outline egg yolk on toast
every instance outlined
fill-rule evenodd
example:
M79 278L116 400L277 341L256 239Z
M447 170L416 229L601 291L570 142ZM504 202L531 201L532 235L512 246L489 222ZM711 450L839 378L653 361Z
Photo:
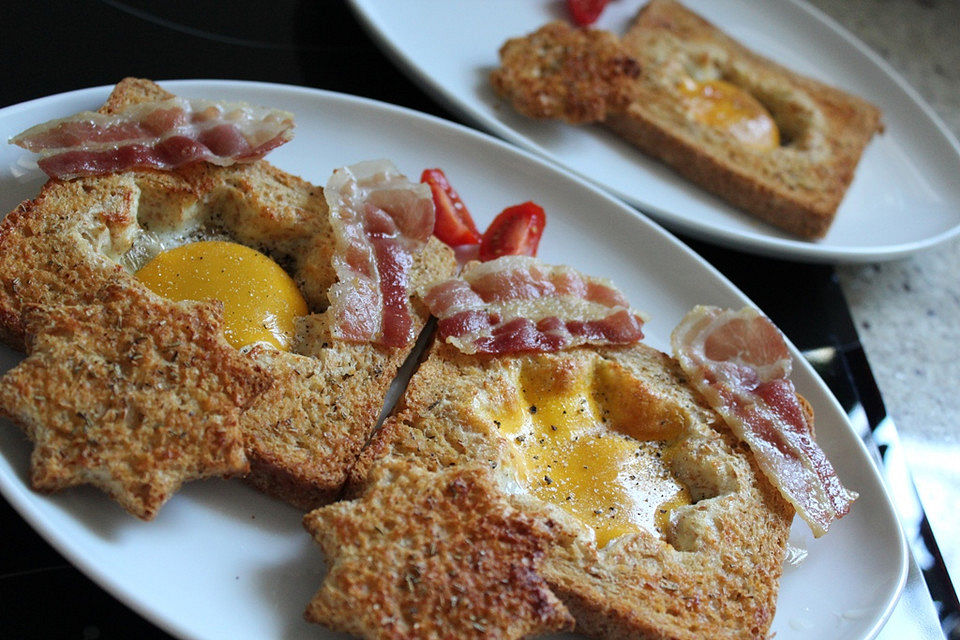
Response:
M287 350L294 333L294 319L307 313L307 305L292 278L275 262L265 255L247 246L225 241L198 241L161 252L136 272L136 277L157 294L176 301L218 299L224 303L224 334L228 342L237 349L257 342L267 342L280 349Z
M524 366L520 375L518 401L505 403L495 421L501 434L511 445L511 461L518 483L535 497L558 506L594 531L599 548L623 534L645 531L661 535L666 531L673 508L691 503L689 491L668 469L665 442L679 432L678 423L660 416L652 417L650 408L638 408L637 399L620 397L630 392L617 392L617 372L596 368L568 376L549 367Z
M689 114L695 121L726 133L743 145L757 151L768 151L780 146L780 135L777 125L770 113L754 96L733 84L720 80L698 82L690 78L686 78L679 83L680 94Z

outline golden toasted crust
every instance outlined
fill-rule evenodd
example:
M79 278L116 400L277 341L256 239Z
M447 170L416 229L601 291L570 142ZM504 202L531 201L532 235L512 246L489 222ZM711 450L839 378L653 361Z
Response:
M501 66L491 74L491 81L496 92L510 98L518 112L533 118L560 119L572 124L603 121L609 113L624 110L634 99L634 87L641 71L638 62L626 52L612 33L603 31L572 29L562 22L554 22L525 38L509 40L500 50Z
M389 384L410 348L387 349L371 344L355 345L332 339L326 326L327 289L337 280L331 261L334 245L324 190L260 160L224 168L201 162L168 172L137 171L65 181L50 180L36 199L25 202L0 223L0 337L17 347L25 347L21 311L29 304L88 304L94 302L101 288L109 283L135 294L146 289L132 274L164 244L188 242L201 229L257 249L271 256L291 274L313 313L301 319L293 349L302 356L256 352L261 367L293 388L276 385L242 416L252 468L248 480L257 487L304 509L313 508L336 496L357 453L374 427ZM415 258L411 278L413 288L451 273L456 265L451 251L433 238ZM151 81L129 78L119 82L101 111L110 112L143 101L172 96ZM422 328L428 314L417 302L415 328ZM305 383L297 374L312 371L316 379Z
M151 80L141 78L127 77L116 84L107 101L99 110L102 113L111 114L119 112L130 106L145 102L164 100L173 98L174 94L168 92Z
M256 346L249 355L275 378L275 385L241 418L246 440L246 450L251 462L251 473L247 479L249 483L306 511L335 499L379 415L387 389L398 368L402 354L393 349L363 345L344 345L337 349L323 349L317 358Z
M604 418L632 416L639 430L660 429L666 438L663 453L671 473L688 488L694 504L678 507L663 535L646 532L621 536L599 549L589 528L571 515L527 493L512 498L525 513L555 520L562 532L547 549L539 571L577 619L577 631L603 638L765 638L774 614L782 562L793 510L755 466L752 456L686 382L675 360L641 344L626 348L584 348L556 354L529 354L504 357L466 356L447 346L436 346L412 380L398 408L362 454L351 476L350 494L361 495L382 481L381 466L415 466L434 472L477 463L493 470L502 490L518 491L510 443L498 424L502 416L522 410L522 371L534 368L560 386L585 375L604 382L599 391L611 413Z
M555 536L551 520L534 518L515 509L505 500L484 468L463 466L435 473L406 465L379 469L384 478L359 500L332 504L305 515L304 525L326 552L330 565L328 576L306 610L307 619L366 639L519 638L573 627L573 619L536 572L536 565Z
M534 117L556 117L578 122L599 121L692 181L759 218L805 238L817 238L825 235L851 182L861 154L875 132L883 131L880 111L866 101L812 79L804 77L750 51L674 0L652 0L642 9L622 39L585 36L563 23L553 23L528 36L508 41L501 50L502 67L492 74L493 87L523 112ZM758 100L772 114L780 132L781 146L765 151L752 150L721 131L696 120L687 107L681 87L689 79L699 82L720 80L735 85ZM587 120L576 105L567 105L568 112L538 114L529 106L554 92L561 96L572 73L626 56L640 68L639 75L609 74L610 89L591 88L594 95L607 91L629 99L606 102L606 111L597 108ZM554 51L562 46L565 60L597 60L601 62L557 65Z
M0 409L22 427L35 446L31 460L31 481L36 490L53 491L87 482L98 486L133 514L148 521L183 482L203 477L245 473L248 469L239 422L240 412L270 386L270 378L226 342L222 335L222 303L174 303L149 294L112 286L100 292L98 304L78 306L28 306L23 317L32 354L0 379Z
M20 349L24 348L25 333L20 312L25 304L81 304L89 301L102 287L125 279L123 268L105 256L92 250L92 245L115 234L121 234L135 200L135 188L132 181L119 176L97 182L49 183L36 199L22 203L0 223L0 329L4 340ZM73 207L92 212L89 217L72 216ZM77 238L77 242L61 242L58 238Z

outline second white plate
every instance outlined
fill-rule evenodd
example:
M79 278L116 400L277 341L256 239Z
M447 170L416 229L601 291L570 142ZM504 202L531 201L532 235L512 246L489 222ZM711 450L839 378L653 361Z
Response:
M388 53L417 80L469 120L503 138L535 152L587 178L679 232L730 247L768 256L815 262L859 262L898 258L960 235L960 146L930 109L882 59L824 15L797 0L766 0L761 7L753 0L685 0L685 4L752 49L792 69L863 97L883 108L886 131L869 144L828 236L817 242L804 241L754 219L696 187L599 126L575 127L556 122L538 122L521 116L493 94L487 77L498 62L497 50L506 39L531 32L552 19L566 19L563 2L552 0L478 0L399 2L352 0L355 10ZM621 34L643 1L622 0L610 3L595 26Z

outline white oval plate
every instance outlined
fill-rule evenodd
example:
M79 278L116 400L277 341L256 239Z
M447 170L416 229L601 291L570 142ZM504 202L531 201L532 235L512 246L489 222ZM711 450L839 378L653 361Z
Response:
M323 562L318 548L300 526L301 513L236 481L213 480L190 483L163 508L153 523L139 522L89 486L43 497L28 487L28 463L31 447L17 428L0 423L0 490L36 530L82 570L131 607L176 636L194 639L322 638L335 636L302 620L302 610L322 580ZM738 307L748 302L728 281L659 227L594 187L502 142L460 126L389 105L320 91L275 85L221 81L181 81L161 84L180 95L251 102L289 110L297 116L296 139L271 154L272 163L321 185L335 167L371 158L389 157L411 177L427 167L443 167L483 229L503 207L531 199L544 206L549 216L540 256L614 279L637 306L653 315L645 329L650 344L666 350L673 325L697 302ZM846 484L862 494L850 515L836 524L828 536L814 542L804 524L794 524L793 543L809 550L809 558L798 567L786 567L774 629L779 640L812 637L865 638L873 635L888 616L906 577L905 543L878 474L840 407L816 374L796 352L795 384L816 408L818 437ZM38 122L99 106L109 91L99 87L38 100L0 110L0 135L5 139ZM23 174L23 152L9 145L0 150L0 203L6 211L35 194L44 179L36 170ZM20 355L0 346L3 370L19 361Z
M886 131L870 143L827 237L815 242L800 240L750 217L695 186L599 126L574 127L557 122L539 122L521 116L494 95L486 78L498 62L497 50L507 38L523 35L554 19L566 19L563 1L476 0L401 2L378 0L351 0L355 10L388 54L409 74L465 118L496 135L535 152L600 185L674 230L718 244L763 255L813 262L862 262L897 258L944 241L960 233L960 146L933 112L882 59L823 14L796 0L684 0L687 5L752 49L796 71L860 95L883 108ZM621 34L643 1L620 0L610 3L595 26Z

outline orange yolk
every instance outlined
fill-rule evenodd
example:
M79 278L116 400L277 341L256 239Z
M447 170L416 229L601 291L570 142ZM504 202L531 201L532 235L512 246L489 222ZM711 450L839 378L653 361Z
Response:
M599 548L623 534L646 531L656 534L666 532L673 508L692 502L688 490L672 476L663 458L663 441L638 439L614 429L583 379L571 388L560 388L549 380L538 380L528 375L520 375L523 391L520 403L498 418L499 430L513 445L513 465L518 483L539 499L555 504L594 530ZM635 434L643 429L633 429Z
M287 350L294 332L294 318L307 314L307 306L295 283L283 269L267 256L246 246L224 241L202 241L188 244L160 253L135 274L145 285L157 294L176 301L218 299L224 303L224 333L228 342L237 349L259 341L269 342L280 349Z
M749 93L730 83L720 80L700 82L687 78L681 82L679 87L688 111L693 119L703 124L727 133L743 145L758 151L768 151L779 146L780 142L779 130L773 118L760 102Z

